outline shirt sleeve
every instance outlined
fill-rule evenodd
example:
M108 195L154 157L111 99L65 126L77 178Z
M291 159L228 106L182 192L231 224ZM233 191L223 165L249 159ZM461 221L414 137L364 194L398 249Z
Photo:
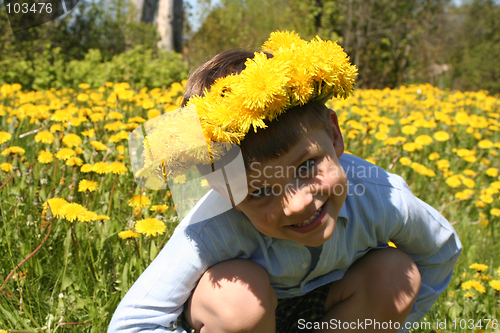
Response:
M388 237L400 249L411 257L415 262L420 272L422 280L420 290L414 308L405 321L409 323L419 321L430 309L439 296L447 287L451 279L453 268L462 250L462 246L456 232L447 220L435 209L413 195L410 189L401 177L397 176L403 184L400 188L401 194L399 205L400 218ZM407 330L399 330L403 332Z
M182 313L184 304L204 272L208 269L211 256L204 244L199 238L198 234L194 233L187 235L185 228L177 228L172 236L160 253L134 284L122 300L115 312L108 328L108 333L157 332L172 332L181 333L187 331L181 327L174 327L178 317Z

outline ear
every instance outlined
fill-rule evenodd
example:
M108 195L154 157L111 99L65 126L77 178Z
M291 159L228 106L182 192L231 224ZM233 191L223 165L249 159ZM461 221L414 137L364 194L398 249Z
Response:
M332 139L337 158L340 158L344 151L344 144L342 135L338 122L338 118L336 114L333 110L329 110L330 112L329 118L330 124L330 128L332 135Z

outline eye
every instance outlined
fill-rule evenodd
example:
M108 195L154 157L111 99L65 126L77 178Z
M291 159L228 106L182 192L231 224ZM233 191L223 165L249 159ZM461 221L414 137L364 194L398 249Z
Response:
M307 160L298 166L296 174L300 177L306 177L311 176L313 172L313 168L315 163L315 160L313 159L309 159Z
M250 193L250 196L254 198L260 198L265 196L269 196L271 193L271 188L269 187L265 187L267 188L262 188L254 191Z

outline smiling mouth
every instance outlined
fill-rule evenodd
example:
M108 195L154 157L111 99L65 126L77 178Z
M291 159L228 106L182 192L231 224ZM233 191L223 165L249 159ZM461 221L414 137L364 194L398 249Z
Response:
M323 210L325 205L322 205L316 212L315 214L306 220L298 224L291 225L291 226L296 227L301 227L306 226L310 224L320 215Z

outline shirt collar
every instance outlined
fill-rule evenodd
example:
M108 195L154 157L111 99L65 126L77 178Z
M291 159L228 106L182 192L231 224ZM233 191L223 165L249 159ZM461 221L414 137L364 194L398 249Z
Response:
M344 201L344 203L341 208L339 212L338 219L341 220L342 220L347 224L349 220L348 215L347 209L346 206L346 201Z

